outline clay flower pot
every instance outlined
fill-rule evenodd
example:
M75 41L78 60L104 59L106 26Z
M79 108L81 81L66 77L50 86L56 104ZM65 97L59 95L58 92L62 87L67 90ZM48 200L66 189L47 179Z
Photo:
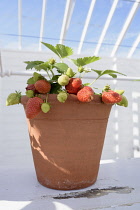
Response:
M101 155L106 131L107 124L110 112L112 105L106 105L101 102L100 96L96 96L92 102L86 103L79 102L75 96L69 95L68 100L64 104L59 102L56 98L56 94L49 94L49 101L52 105L52 109L47 113L45 114L41 111L35 118L31 120L27 119L28 124L28 128L34 163L36 171L37 178L40 183L46 187L61 190L70 190L83 188L87 187L91 185L96 181L98 173ZM28 97L22 96L21 102L25 109Z

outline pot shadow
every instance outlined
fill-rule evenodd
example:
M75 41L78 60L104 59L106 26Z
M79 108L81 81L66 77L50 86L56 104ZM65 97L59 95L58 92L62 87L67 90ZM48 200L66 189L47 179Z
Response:
M0 205L3 210L7 209L20 210L37 210L39 209L44 210L48 209L49 210L56 210L62 209L69 210L74 209L70 207L71 205L72 204L68 205L63 204L63 199L62 202L57 199L53 198L58 196L62 193L66 193L66 191L62 191L50 189L39 184L36 177L35 172L33 165L27 166L29 167L23 167L19 166L6 168L2 169L0 175Z
M30 161L25 164L27 165L20 165L20 161L16 161L14 166L5 167L1 167L0 180L0 207L1 205L1 200L4 206L3 210L8 208L16 210L37 210L39 209L44 210L48 209L49 210L60 210L64 209L66 210L70 210L74 209L71 206L71 202L67 205L64 200L61 201L52 197L54 197L60 196L58 195L62 193L65 195L66 191L53 190L43 186L37 181L36 174L34 166L33 161ZM63 171L52 159L50 160L48 159L50 158L45 155L44 157L44 153L41 153L45 161L47 159L49 164L54 165L52 166L57 167L58 170ZM39 144L35 139L34 143L31 141L32 146L37 150L42 151L41 144Z

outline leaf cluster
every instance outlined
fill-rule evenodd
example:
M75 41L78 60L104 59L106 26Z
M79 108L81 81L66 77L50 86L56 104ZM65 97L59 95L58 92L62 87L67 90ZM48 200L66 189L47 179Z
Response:
M73 53L73 49L67 46L60 44L55 45L57 46L50 45L52 44L42 42L43 45L45 46L59 57L60 61L61 62L55 62L54 58L52 63L50 60L44 62L42 61L25 61L26 65L27 63L26 70L35 68L34 69L37 71L39 71L43 70L46 72L50 82L52 86L51 93L55 93L59 92L62 88L58 83L57 81L59 76L63 75L61 74L66 74L66 72L69 67L67 63L63 62L63 59L66 58L70 60L76 66L77 70L73 75L79 74L81 78L85 73L87 73L91 71L95 72L97 74L97 78L91 83L87 83L86 85L91 85L98 79L102 76L104 75L108 75L116 79L118 74L125 76L127 76L117 71L111 70L98 70L92 69L88 70L85 66L101 59L100 57L93 56L80 58L74 59L69 58ZM34 84L37 80L41 79L45 79L42 75L37 73L38 72L34 72L33 77L30 78L27 82L27 84ZM82 71L78 71L79 68L82 68Z

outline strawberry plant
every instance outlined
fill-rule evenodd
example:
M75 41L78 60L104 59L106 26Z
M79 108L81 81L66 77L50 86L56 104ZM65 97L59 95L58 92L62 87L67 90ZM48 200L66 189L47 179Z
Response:
M42 42L47 48L57 55L60 60L58 63L54 58L52 58L45 62L41 61L25 61L26 65L26 70L30 69L34 69L33 75L27 81L27 85L25 88L25 94L29 99L26 108L26 114L27 118L31 119L35 117L41 111L45 113L49 112L51 109L51 105L49 101L48 94L57 94L57 98L60 103L65 103L67 100L69 94L73 94L77 97L77 101L84 103L89 103L94 100L94 96L98 94L101 98L101 102L105 104L115 104L126 107L128 106L128 102L127 97L123 95L125 90L112 90L109 85L105 85L102 89L100 93L96 93L95 89L91 87L98 79L104 75L108 75L116 79L118 74L126 76L118 71L110 70L96 70L91 68L87 68L86 65L94 62L100 60L100 57L93 56L74 59L69 58L73 53L72 48L61 44L54 46L50 44ZM17 104L21 103L21 99L22 95L18 92L11 93L7 98L6 106ZM83 81L84 75L90 72L94 72L97 77L90 83L83 84ZM72 62L76 66L73 68L67 64L66 59ZM40 71L44 71L46 74L46 76L43 76ZM41 94L46 96L45 100L41 98Z

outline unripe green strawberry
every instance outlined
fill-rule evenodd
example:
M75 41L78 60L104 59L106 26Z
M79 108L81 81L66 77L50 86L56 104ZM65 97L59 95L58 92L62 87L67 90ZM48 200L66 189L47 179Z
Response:
M6 102L6 106L18 104L20 103L21 96L21 92L14 92L16 93L11 93L7 98Z
M48 103L43 103L41 106L41 110L45 113L47 113L50 109L50 104Z
M58 101L64 103L67 99L68 96L66 92L60 92L57 96Z
M79 68L78 66L78 70L81 74L84 70L84 69L81 65Z
M66 75L71 78L71 76L72 78L75 74L71 68L68 68L66 72Z
M122 100L118 103L116 104L120 106L128 107L128 102L127 98L123 95L122 96Z
M34 97L34 91L32 90L27 90L26 92L26 96L30 98L33 97Z
M64 86L68 84L69 83L69 79L71 79L66 75L61 75L58 79L58 83L62 86Z

